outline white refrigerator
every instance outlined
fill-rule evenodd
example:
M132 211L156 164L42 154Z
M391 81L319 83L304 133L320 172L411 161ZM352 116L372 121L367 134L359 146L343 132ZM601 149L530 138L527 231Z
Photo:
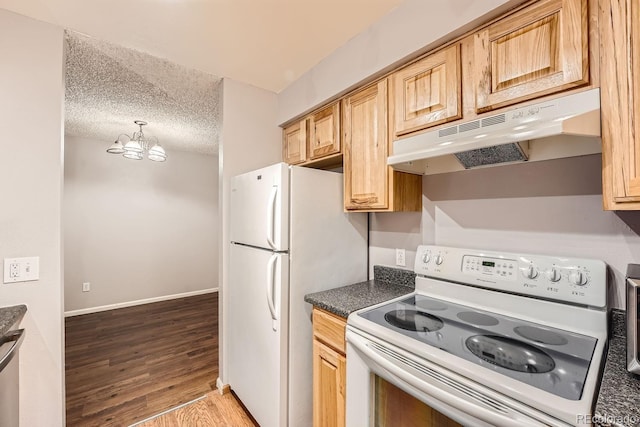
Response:
M311 307L302 299L306 294L366 280L368 219L366 213L345 213L343 207L343 179L340 173L293 166L281 163L232 178L230 198L230 266L227 299L227 353L228 383L261 427L303 427L312 425L312 336Z

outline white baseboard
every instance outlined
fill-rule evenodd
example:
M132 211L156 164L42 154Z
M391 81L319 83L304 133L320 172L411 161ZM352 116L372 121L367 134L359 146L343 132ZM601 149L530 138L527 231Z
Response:
M175 299L211 293L218 292L218 288L209 288L209 289L187 292L183 293L150 298L133 301L112 304L69 311L64 312L64 317L69 317L105 311L121 308L134 306L151 303Z

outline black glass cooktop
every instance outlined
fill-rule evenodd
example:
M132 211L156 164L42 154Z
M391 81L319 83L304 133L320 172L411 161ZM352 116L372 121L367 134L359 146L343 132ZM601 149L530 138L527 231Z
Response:
M591 359L597 342L595 338L465 306L416 294L408 298L360 313L362 317L399 333L404 336L438 348L489 369L567 399L576 400L580 399Z

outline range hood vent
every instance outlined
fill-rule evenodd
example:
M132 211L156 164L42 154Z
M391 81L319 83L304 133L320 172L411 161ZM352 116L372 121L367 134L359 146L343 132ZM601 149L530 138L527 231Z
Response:
M600 93L598 88L561 97L548 101L511 109L505 112L446 127L399 140L394 142L394 154L388 158L388 164L397 170L414 173L429 174L509 163L541 160L590 154L601 152L600 127Z
M465 169L508 163L527 161L528 157L525 149L518 143L505 144L482 148L457 153L453 154Z

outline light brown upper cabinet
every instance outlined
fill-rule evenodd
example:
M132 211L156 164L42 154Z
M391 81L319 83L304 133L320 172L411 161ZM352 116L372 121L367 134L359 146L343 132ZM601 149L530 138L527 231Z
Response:
M600 18L601 59L600 64L602 129L603 191L604 208L608 210L640 210L640 27L640 3L636 0L609 0L601 2Z
M340 103L339 101L305 117L300 121L287 126L283 132L283 161L290 164L320 167L331 166L342 163L341 153L340 130Z
M309 143L310 149L310 160L315 160L333 154L340 153L340 116L339 103L336 103L311 115L310 119L311 125L311 130Z
M308 124L308 122L306 118L287 127L283 131L283 161L289 164L297 164L305 162L307 159Z
M476 90L476 111L480 113L530 99L587 84L589 80L588 59L588 25L587 0L542 0L490 25L474 35L474 64L473 79Z
M388 205L388 176L389 172L386 162L388 154L387 125L387 80L385 79L346 98L343 102L344 159L345 209L386 209Z
M390 75L390 98L395 137L460 118L462 114L461 105L461 75L460 46L458 43L426 57Z
M387 109L387 78L345 98L342 105L343 119L344 167L344 210L375 211L419 211L421 207L421 176L395 172L386 164L389 153L389 133Z

